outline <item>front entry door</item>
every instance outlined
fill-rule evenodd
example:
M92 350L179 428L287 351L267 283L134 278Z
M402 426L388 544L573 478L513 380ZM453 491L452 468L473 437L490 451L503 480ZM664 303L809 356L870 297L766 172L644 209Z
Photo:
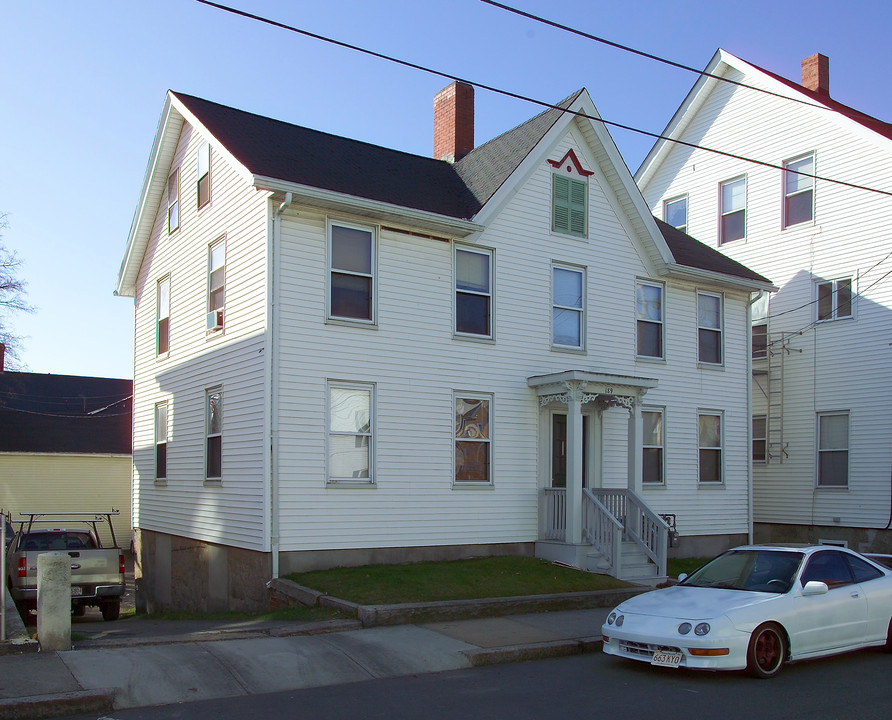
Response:
M565 488L567 483L567 415L554 413L552 417L552 430L551 487ZM588 425L589 419L588 415L583 415L582 433L583 437L582 472L582 486L585 487L588 474Z

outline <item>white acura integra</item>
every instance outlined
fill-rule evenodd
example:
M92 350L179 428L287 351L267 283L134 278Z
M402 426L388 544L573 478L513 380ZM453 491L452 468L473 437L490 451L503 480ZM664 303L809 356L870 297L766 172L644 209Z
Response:
M678 585L638 595L613 609L602 628L604 653L646 662L658 666L722 670L745 669L758 678L774 677L786 662L818 657L879 645L892 652L892 570L849 550L832 546L791 547L773 546L744 546L727 551L680 581Z

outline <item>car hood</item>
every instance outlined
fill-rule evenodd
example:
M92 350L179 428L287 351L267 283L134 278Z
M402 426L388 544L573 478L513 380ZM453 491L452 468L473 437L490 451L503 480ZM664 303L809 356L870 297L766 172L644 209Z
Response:
M617 608L617 612L638 614L659 617L668 617L689 620L706 619L723 615L738 609L772 601L782 595L773 593L757 592L712 588L690 587L681 585L641 594L624 602Z

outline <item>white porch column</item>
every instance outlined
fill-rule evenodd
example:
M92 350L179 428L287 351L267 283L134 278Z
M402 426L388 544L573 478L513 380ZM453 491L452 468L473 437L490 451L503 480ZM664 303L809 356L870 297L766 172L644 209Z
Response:
M643 472L643 424L640 399L634 398L631 405L628 432L628 487L637 494L641 492Z
M583 453L582 389L578 383L568 383L567 443L566 492L566 542L573 544L580 543L582 539L582 487Z

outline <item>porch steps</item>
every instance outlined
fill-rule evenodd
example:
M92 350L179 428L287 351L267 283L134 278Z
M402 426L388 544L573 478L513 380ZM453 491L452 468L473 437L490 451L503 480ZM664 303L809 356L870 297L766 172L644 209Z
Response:
M634 541L623 541L621 548L621 570L618 579L637 584L654 586L666 581L666 576L658 576L658 568L638 546ZM605 559L594 549L588 555L588 564L591 569L598 571L599 564Z

